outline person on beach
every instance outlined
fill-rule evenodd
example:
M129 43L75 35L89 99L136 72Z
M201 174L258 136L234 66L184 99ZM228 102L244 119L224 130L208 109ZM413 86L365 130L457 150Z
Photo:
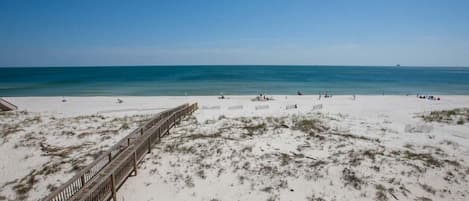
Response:
M265 101L265 94L264 96L261 92L258 96L256 96L255 100L260 101Z
M297 95L301 95L300 96L304 94L300 91L297 91Z

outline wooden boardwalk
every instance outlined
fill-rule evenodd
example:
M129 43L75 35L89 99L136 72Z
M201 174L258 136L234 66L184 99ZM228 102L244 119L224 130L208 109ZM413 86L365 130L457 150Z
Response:
M196 102L193 105L185 104L175 108L167 110L157 115L144 125L131 133L120 141L104 154L47 197L42 201L102 201L112 199L116 201L116 192L124 183L131 174L137 174L137 165L151 149L152 144L159 142L164 135L168 134L170 129L179 121L184 117L192 113L199 108Z
M17 108L18 107L9 102L1 98L0 99L0 111L7 111L16 110Z

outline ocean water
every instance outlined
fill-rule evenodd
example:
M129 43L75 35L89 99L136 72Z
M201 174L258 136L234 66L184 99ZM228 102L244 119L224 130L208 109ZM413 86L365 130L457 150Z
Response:
M429 67L377 67L305 66L121 66L117 67L43 67L21 68L0 68L0 96L98 96L125 95L134 96L173 95L177 96L190 95L218 95L222 92L227 95L242 95L263 93L272 94L295 94L299 90L307 94L317 94L321 92L328 92L334 94L391 94L402 95L406 94L469 95L469 68Z

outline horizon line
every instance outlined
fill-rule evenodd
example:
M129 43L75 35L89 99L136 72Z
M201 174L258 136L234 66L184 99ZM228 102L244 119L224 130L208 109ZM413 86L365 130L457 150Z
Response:
M469 66L456 66L434 65L428 65L430 66L422 65L332 65L310 64L292 64L294 65L288 64L176 64L171 64L167 65L163 64L150 64L146 65L62 65L40 66L0 66L0 68L71 68L94 67L104 67L102 68L109 67L203 67L201 66L213 67L218 66L223 67L244 66L263 67L267 66L278 67L286 66L301 67L381 67L404 68L438 68L469 68Z

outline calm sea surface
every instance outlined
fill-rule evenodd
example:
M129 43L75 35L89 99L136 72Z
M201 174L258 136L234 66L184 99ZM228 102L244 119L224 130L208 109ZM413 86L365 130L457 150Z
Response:
M88 96L133 95L143 96L158 95L217 95L221 92L230 95L256 94L262 92L269 94L294 94L299 90L307 94L317 94L325 91L335 94L438 94L469 95L469 68L419 67L362 67L320 66L121 66L119 67L63 67L5 68L0 68L0 96Z

